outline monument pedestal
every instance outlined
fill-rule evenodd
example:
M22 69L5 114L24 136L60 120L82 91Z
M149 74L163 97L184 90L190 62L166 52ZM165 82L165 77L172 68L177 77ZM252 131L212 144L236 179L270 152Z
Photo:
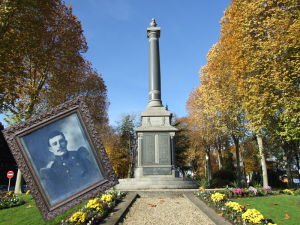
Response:
M138 138L138 166L135 171L135 178L141 178L151 176L160 176L162 175L168 177L178 177L178 173L175 173L175 146L174 137L177 130L175 127L171 126L170 122L172 117L171 113L163 107L151 107L147 106L146 111L141 112L142 121L142 125L136 129L136 131Z

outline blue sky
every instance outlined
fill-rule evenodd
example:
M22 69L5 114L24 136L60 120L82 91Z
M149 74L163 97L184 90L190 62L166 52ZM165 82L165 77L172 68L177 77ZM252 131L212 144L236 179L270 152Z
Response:
M199 83L199 69L206 64L206 56L209 50L218 40L220 32L220 21L224 14L225 9L229 6L229 0L213 0L209 1L201 0L154 0L150 1L142 0L65 0L66 5L72 4L73 12L81 23L89 48L88 52L83 55L102 76L108 89L108 97L110 104L108 113L111 125L115 125L121 114L139 113L145 110L148 103L148 96L149 88L148 84L149 56L149 41L147 37L147 28L154 17L157 23L157 27L161 27L160 50L162 102L164 106L168 105L168 109L179 117L186 116L186 103L190 93ZM0 121L3 122L3 115L0 115Z

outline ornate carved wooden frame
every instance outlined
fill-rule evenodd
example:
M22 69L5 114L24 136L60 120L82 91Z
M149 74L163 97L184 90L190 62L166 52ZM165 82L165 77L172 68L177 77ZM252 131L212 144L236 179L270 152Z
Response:
M79 97L64 103L46 112L19 123L2 131L11 151L26 182L45 222L59 215L81 203L92 198L97 194L110 188L118 184L118 180L111 163L104 148L89 111L83 97ZM103 177L103 179L80 191L52 205L50 203L36 173L20 139L23 136L38 129L46 126L56 121L75 113L76 113L84 131Z

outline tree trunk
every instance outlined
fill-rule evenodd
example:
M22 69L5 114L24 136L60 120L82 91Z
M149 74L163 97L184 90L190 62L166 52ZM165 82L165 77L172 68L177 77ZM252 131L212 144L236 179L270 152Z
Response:
M222 151L222 146L221 139L219 139L219 143L217 145L218 156L219 166L219 170L222 170L223 168L223 160L222 153L221 149Z
M16 183L15 185L15 189L14 193L17 194L22 194L23 192L23 180L24 180L20 170L18 168L17 177Z
M223 159L221 151L221 149L218 149L218 156L219 166L219 170L223 170Z
M293 150L296 161L296 165L298 173L297 172L298 179L300 179L300 175L299 170L300 172L300 168L299 164L300 164L298 153L299 150L299 146L296 142L293 146Z
M242 178L241 168L240 165L239 150L239 142L238 138L237 138L234 136L232 136L233 139L235 144L236 152L236 156L237 172L237 179L239 187L240 187L244 186Z
M246 187L247 186L247 182L246 173L245 165L244 152L245 154L244 142L242 143L241 158L243 166L242 175L242 183L245 185L242 187Z
M288 144L286 141L284 141L283 146L284 154L285 166L287 177L288 183L288 187L291 188L293 187L291 169L290 157L291 157L289 153L291 152L289 152L290 150Z
M257 135L257 141L259 149L259 153L261 158L261 163L263 178L263 187L266 188L270 185L268 185L268 180L267 169L265 157L263 146L263 144L262 137L259 135Z
M24 180L21 172L18 167L17 177L15 187L15 193L21 194L22 192L23 194L23 186ZM28 110L25 117L25 120L29 119L31 117L34 107L34 98L36 97L32 96L31 95L30 100L29 108Z

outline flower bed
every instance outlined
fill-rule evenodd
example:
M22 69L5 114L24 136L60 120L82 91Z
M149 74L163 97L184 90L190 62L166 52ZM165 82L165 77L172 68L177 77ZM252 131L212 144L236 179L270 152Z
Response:
M270 188L266 189L258 190L252 187L248 189L243 189L237 188L239 189L224 190L216 192L203 192L195 193L195 195L201 198L206 204L214 209L219 215L224 217L233 224L241 225L256 224L269 225L273 225L272 220L270 219L265 219L262 214L255 209L246 209L246 207L239 204L235 202L230 201L228 197L230 196L239 197L262 196L271 195L273 193Z
M23 204L24 204L24 200L19 198L17 194L16 196L12 191L8 192L0 192L0 210L2 209L9 208Z
M264 188L259 188L257 189L251 186L249 188L241 189L242 188L232 189L227 189L219 191L220 193L225 194L226 197L228 198L232 198L236 197L238 198L247 197L251 197L266 196L273 195L274 193L271 188L272 187Z
M107 191L102 193L101 193L91 200L77 212L72 215L71 217L66 220L61 221L61 225L66 225L83 224L88 225L97 224L104 219L105 219L108 214L117 204L126 194L127 193L111 191Z

